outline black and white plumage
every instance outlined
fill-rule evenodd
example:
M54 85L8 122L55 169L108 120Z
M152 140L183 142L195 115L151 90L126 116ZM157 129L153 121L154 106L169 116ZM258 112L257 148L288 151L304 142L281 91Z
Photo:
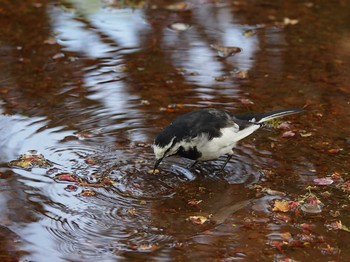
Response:
M177 155L197 161L213 160L218 158L223 155L229 155L222 168L223 169L231 158L233 154L233 149L238 141L248 136L260 128L264 122L280 117L289 115L301 112L301 109L295 109L279 110L270 112L254 114L241 114L235 115L228 111L211 108L196 110L180 116L158 134L153 144L153 148L156 160L154 171L163 159L168 156Z

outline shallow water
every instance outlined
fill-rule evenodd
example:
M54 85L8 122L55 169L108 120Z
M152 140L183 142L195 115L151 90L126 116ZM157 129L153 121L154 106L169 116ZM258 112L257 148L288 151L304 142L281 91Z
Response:
M348 198L350 190L340 190L341 182L326 186L315 186L313 180L339 173L344 181L348 181L349 166L350 120L349 100L350 30L348 23L350 5L345 0L333 4L328 1L289 3L282 1L221 1L194 1L171 6L168 2L66 1L0 1L0 225L1 261L77 261L155 260L160 261L281 261L288 258L300 261L315 259L341 261L349 261L350 232L331 229L327 225L339 221L350 227ZM151 175L155 157L150 146L156 134L175 117L191 110L210 106L242 113L268 111L274 109L305 106L305 113L288 118L294 137L283 137L285 129L266 127L240 143L224 173L218 172L225 158L189 168L193 161L172 157L162 162L159 173ZM299 212L275 212L272 205L276 199L296 200L311 190L323 203L322 214L310 216ZM50 160L51 166L28 169L12 167L8 163L33 150ZM225 58L210 46L215 44L242 48L241 52ZM63 173L77 177L80 182L60 181L56 176ZM209 220L201 225L188 221L191 216L205 217ZM275 190L264 194L259 188ZM305 223L313 229L305 230ZM104 183L106 178L114 183Z

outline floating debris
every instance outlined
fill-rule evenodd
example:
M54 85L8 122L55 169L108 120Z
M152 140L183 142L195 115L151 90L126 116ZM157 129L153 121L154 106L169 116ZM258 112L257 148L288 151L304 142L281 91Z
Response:
M52 165L49 160L45 159L45 157L41 154L34 150L32 150L25 154L19 156L19 158L8 163L9 167L15 167L29 170L34 167L45 168L51 167Z
M210 47L218 52L218 54L220 57L224 57L224 58L235 55L236 54L241 52L242 50L242 49L238 47L228 46L223 46L215 44L211 44Z

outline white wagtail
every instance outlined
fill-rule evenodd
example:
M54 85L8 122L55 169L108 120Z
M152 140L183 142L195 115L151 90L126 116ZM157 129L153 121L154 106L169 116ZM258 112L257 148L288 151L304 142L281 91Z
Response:
M156 162L153 171L154 172L164 158L174 155L178 155L190 159L195 160L193 166L199 161L213 160L218 158L223 155L229 155L221 169L222 171L233 155L233 148L236 146L237 142L251 134L262 126L264 122L280 117L302 112L302 109L293 109L279 110L270 112L254 114L240 114L236 115L224 110L220 110L212 108L198 110L192 111L178 117L169 125L162 130L157 136L154 142L153 147L154 153L156 158Z

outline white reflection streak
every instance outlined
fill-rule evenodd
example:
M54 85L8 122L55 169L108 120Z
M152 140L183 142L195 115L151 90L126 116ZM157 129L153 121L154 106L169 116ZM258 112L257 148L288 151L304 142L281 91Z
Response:
M118 118L122 114L132 114L134 119L138 112L132 109L130 101L139 99L139 97L131 94L128 91L125 82L118 81L118 77L123 73L118 71L117 67L124 64L123 57L119 54L129 52L134 52L140 45L140 35L144 34L149 27L143 18L144 14L142 10L121 9L109 10L98 8L87 10L72 0L72 5L75 5L75 13L66 13L63 8L51 6L50 13L52 17L53 30L58 33L59 44L63 46L65 50L72 51L80 53L89 58L103 58L103 60L98 60L100 64L92 71L85 73L84 78L85 85L93 92L87 98L100 101L103 105L97 113L100 118L107 115ZM86 24L77 20L76 13L82 14ZM107 38L109 43L112 39L112 45L105 43L103 38ZM118 53L118 49L123 51ZM99 118L94 120L98 122ZM131 49L131 51L125 50L126 49Z
M65 12L62 8L51 5L49 8L53 30L57 35L56 39L59 45L63 46L63 50L81 53L84 56L94 58L104 57L106 53L112 49L112 48L105 43L101 42L99 36L93 31L88 29L84 23L75 19L76 18L75 13L71 12Z
M188 82L193 83L206 88L206 93L215 92L219 92L212 86L217 86L221 84L215 80L215 77L220 76L224 70L223 60L217 59L217 52L210 48L210 44L218 44L226 46L237 46L244 50L240 53L225 60L226 65L231 63L232 69L248 70L252 68L255 61L251 59L254 55L257 49L258 43L258 39L255 35L248 38L243 36L244 27L235 22L230 9L228 8L215 8L215 10L210 6L193 9L193 20L198 22L187 31L178 33L167 30L164 31L164 41L173 54L173 63L178 67L185 69L190 72L195 71L198 75L193 76L190 74L185 76ZM202 92L198 96L212 97L208 94L204 95ZM205 42L203 40L205 37L210 40ZM214 38L213 42L208 42ZM228 92L222 90L225 94Z

